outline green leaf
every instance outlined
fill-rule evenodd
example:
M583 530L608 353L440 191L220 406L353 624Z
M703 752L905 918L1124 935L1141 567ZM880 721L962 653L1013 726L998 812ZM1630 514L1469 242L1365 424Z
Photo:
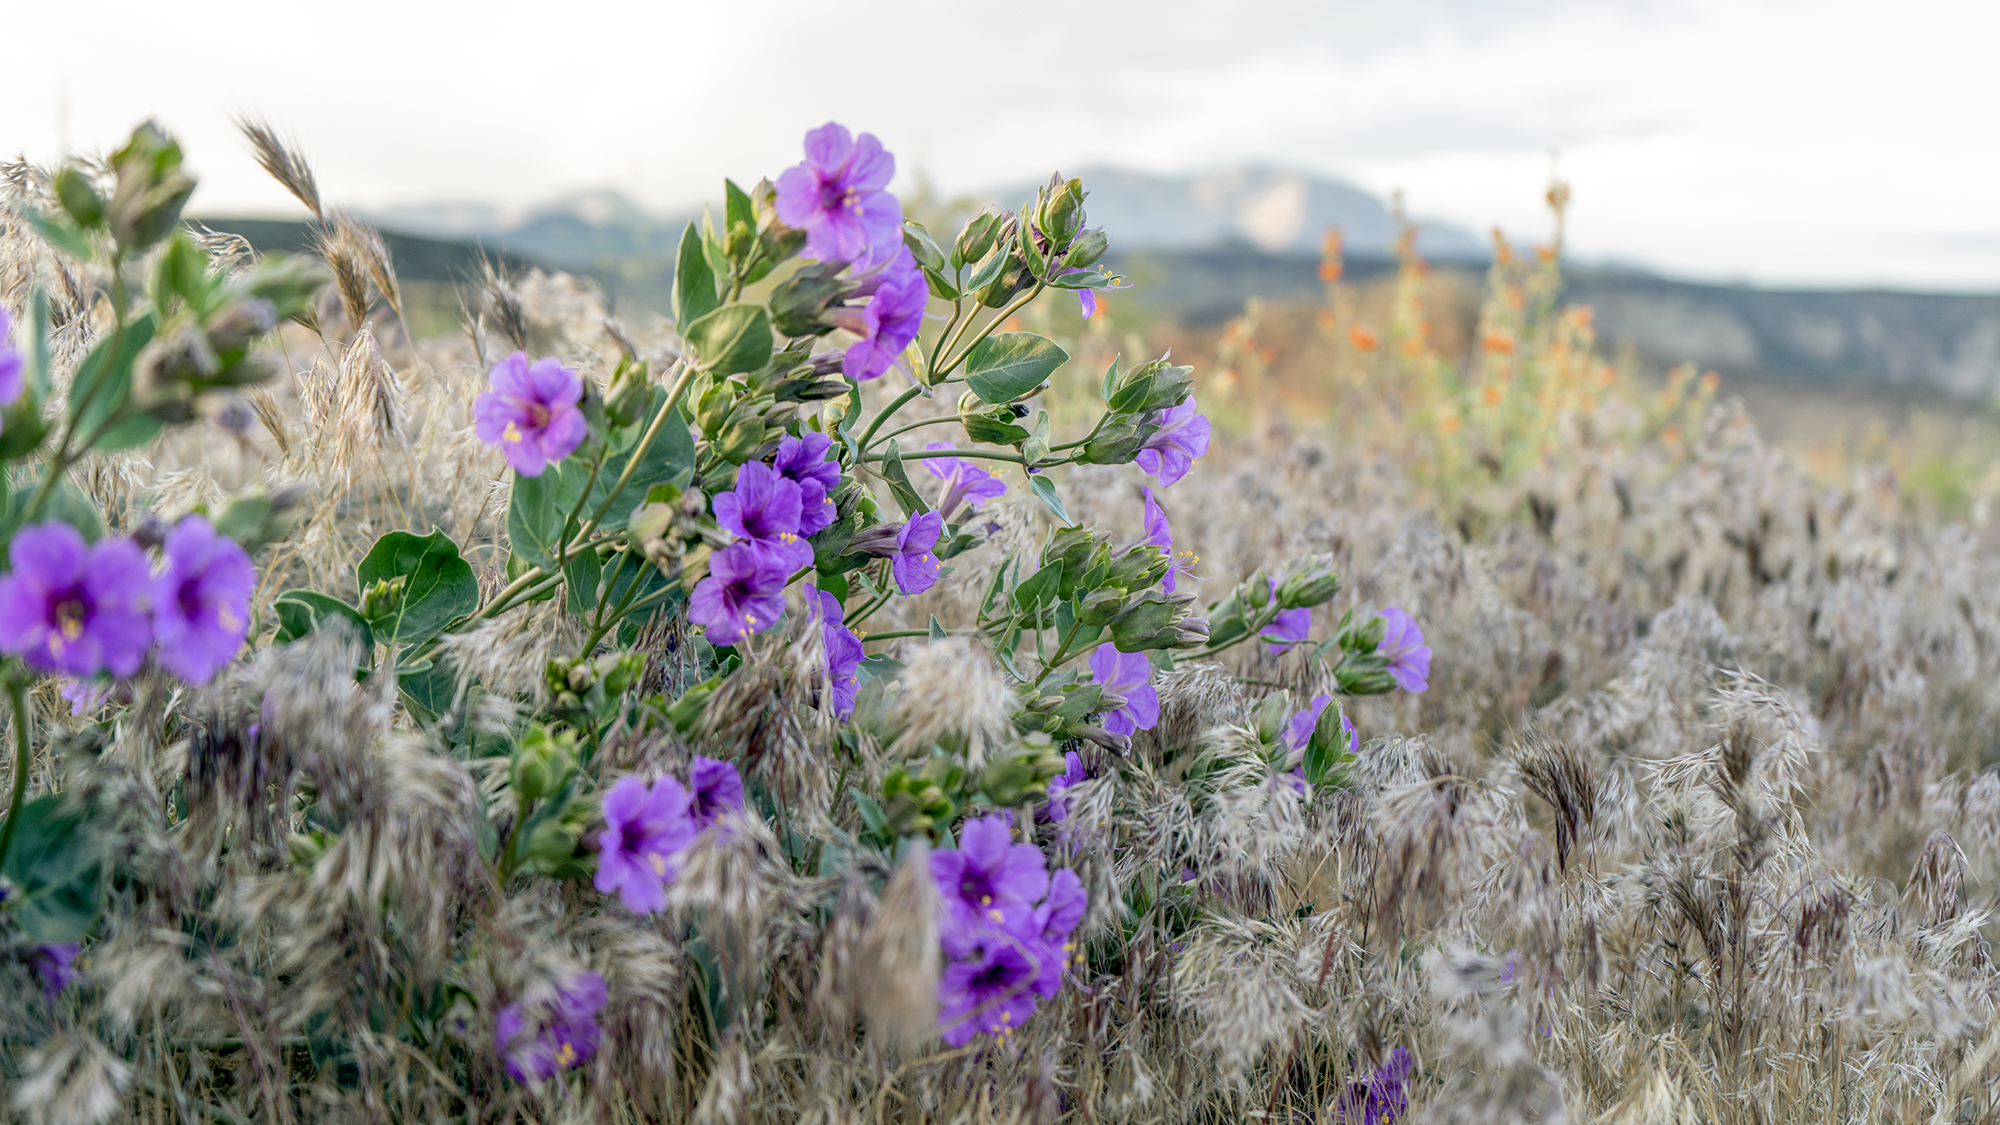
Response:
M1029 477L1030 488L1062 523L1066 525L1072 522L1053 482L1045 475L1032 473Z
M16 211L51 244L79 262L90 262L95 256L95 251L88 238L79 230L64 220L42 214L31 207L19 206Z
M30 375L36 401L46 401L51 388L48 302L45 290L38 284L32 289L30 297L28 323L32 328L30 343L33 367Z
M752 203L748 195L732 180L725 179L725 238L731 236L739 223L748 228L754 238L757 224Z
M566 519L581 497L589 475L586 467L568 461L547 468L537 477L515 475L509 509L508 530L513 553L551 574L556 568L555 555L566 540Z
M67 523L78 531L87 542L93 542L102 537L105 531L98 505L83 492L65 472L51 489L43 508L34 519L38 523L54 520ZM40 478L20 483L9 498L1 544L22 526L27 506L40 488Z
M401 673L398 682L404 700L414 714L426 721L432 721L449 710L457 694L457 676L455 668L443 660L427 660L424 665Z
M577 618L587 617L596 606L602 568L595 549L583 549L568 561L563 568L567 593L566 604L570 613Z
M631 452L665 401L666 389L655 387L649 409L641 421L611 433L606 456L587 503L577 507L585 486L590 480L590 466L573 459L549 466L537 478L515 475L509 509L508 531L514 554L551 573L556 569L555 556L575 528L563 526L570 512L579 511L578 520L584 519L602 505L629 461ZM676 411L663 421L661 431L617 501L607 509L598 529L612 532L626 527L632 512L651 488L691 471L695 459L694 443L685 419Z
M773 354L773 344L769 314L762 305L738 302L718 308L701 316L683 328L682 333L699 358L703 369L713 374L722 376L755 370L764 366Z
M64 810L64 799L55 793L25 803L2 871L14 889L5 902L16 923L34 942L54 944L77 942L89 933L101 911L102 854L81 817Z
M113 332L102 338L80 365L70 388L68 407L75 433L90 434L125 406L130 396L133 367L140 352L152 339L157 329L156 314L149 312L128 322L122 332Z
M929 641L942 641L946 639L948 634L934 614L929 617L928 636Z
M906 471L898 443L892 439L884 456L880 473L889 484L893 495L908 519L931 510L929 506L913 487Z
M693 222L688 222L679 245L672 300L676 323L685 335L689 326L716 308L719 303L716 293L715 278L703 250L702 239Z
M301 589L284 592L275 599L273 607L279 618L279 627L275 639L281 643L294 641L315 631L324 620L336 617L351 623L365 648L372 648L374 640L372 629L356 608L334 597L315 591Z
M388 641L410 643L431 638L453 620L477 610L479 602L478 582L469 564L461 558L456 544L439 529L424 538L402 530L383 535L357 567L358 584L363 591L382 580L405 579L402 595L396 607L380 619L369 623Z
M1035 389L1068 359L1068 353L1052 341L1032 333L1003 333L987 337L972 348L967 359L967 386L984 401L993 404L1008 403Z
M1115 356L1106 371L1101 388L1101 398L1108 403L1116 389L1119 377L1118 368L1119 356Z
M1063 560L1056 559L1043 567L1027 580L1020 583L1014 590L1013 597L1017 606L1024 612L1031 612L1043 605L1055 600L1058 596L1063 570Z

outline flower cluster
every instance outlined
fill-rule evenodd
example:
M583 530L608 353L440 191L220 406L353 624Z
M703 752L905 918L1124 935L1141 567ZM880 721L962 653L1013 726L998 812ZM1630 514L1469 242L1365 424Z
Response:
M734 490L717 495L712 503L717 524L735 539L711 557L709 571L690 596L689 619L704 626L711 644L730 645L776 624L785 610L783 591L795 573L811 565L814 551L804 539L833 523L833 505L828 493L839 483L839 465L828 459L832 440L822 433L782 438L772 464L751 462L739 467Z
M495 1030L496 1047L509 1075L519 1083L541 1082L594 1056L602 1034L595 1017L607 1000L607 987L602 975L581 970L558 984L551 996L538 1003L519 1002L506 1006L498 1013Z
M187 682L205 684L236 655L247 635L249 601L257 583L255 569L243 547L218 533L204 516L190 515L169 531L162 548L163 566L155 575L140 545L125 537L108 537L90 546L70 524L52 521L21 529L10 544L11 571L0 581L0 649L18 655L40 670L86 679L107 671L119 679L135 674L156 642L159 662Z
M1006 1038L1032 1015L1040 999L1052 999L1060 990L1063 971L1073 959L1072 933L1087 908L1088 897L1074 871L1060 869L1050 876L1042 853L1032 844L1013 842L1009 816L1000 813L965 822L957 849L934 852L930 869L941 896L939 924L943 950L952 960L939 981L940 1025L945 1043L959 1047L981 1033Z
M670 776L661 776L650 785L633 776L623 777L606 794L601 805L607 828L597 836L598 856L595 886L602 894L616 893L627 907L637 913L657 913L666 906L666 887L677 878L681 853L724 814L743 811L744 797L740 774L732 763L697 756L690 771L690 788Z

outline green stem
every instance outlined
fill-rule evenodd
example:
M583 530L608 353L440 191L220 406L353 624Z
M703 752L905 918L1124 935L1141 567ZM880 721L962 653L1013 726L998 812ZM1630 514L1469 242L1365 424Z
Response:
M1070 627L1064 634L1055 653L1044 662L1042 670L1033 681L1033 686L1039 686L1047 677L1052 672L1068 658L1069 648L1081 626L1081 622L1073 621Z
M884 631L865 635L860 638L864 643L873 641L909 638L914 637L928 637L932 634L928 628ZM976 630L957 629L959 630L946 630L947 635L974 635Z
M933 372L932 386L948 381L948 374L964 361L968 353L1014 313L1037 297L1046 287L1046 282L1038 281L1034 287L1005 306L946 361L944 365ZM970 326L972 319L968 318L965 325ZM965 328L960 328L961 335Z
M503 887L512 874L517 859L518 845L524 826L534 807L534 800L530 800L520 805L516 821L511 827L507 844L502 856L499 873L499 881Z
M24 802L32 756L31 723L27 707L25 687L21 678L19 665L15 664L7 673L5 687L13 711L17 742L17 748L12 780L13 789L4 826L0 826L0 869L4 869L5 862L10 850Z
M937 424L959 422L959 415L953 414L917 421L881 436L883 441L887 441L917 429Z
M964 300L961 298L953 302L954 312L936 341L929 359L925 382L930 383L934 381L937 373L937 362L945 349L947 341L958 326L964 313Z
M663 429L667 419L677 408L679 401L697 373L695 366L689 363L672 387L664 404L629 455L624 469L590 519L577 535L578 540L585 539L597 527L630 482Z
M1020 464L1026 464L1023 454L977 450L948 449L944 450L923 450L900 453L901 460L917 460L948 457L964 457L1002 461ZM863 459L872 462L878 462L886 459L886 454L866 454ZM1041 464L1058 464L1062 462L1054 462Z
M925 388L921 385L912 385L883 408L864 431L855 446L865 455L876 434L885 421L910 401L922 394Z

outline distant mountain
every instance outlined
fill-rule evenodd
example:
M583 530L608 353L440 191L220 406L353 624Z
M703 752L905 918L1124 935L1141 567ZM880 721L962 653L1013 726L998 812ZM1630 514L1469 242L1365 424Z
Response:
M1341 229L1344 252L1363 257L1387 257L1392 251L1397 226L1391 211L1380 198L1348 183L1267 166L1248 166L1191 176L1158 175L1109 167L1089 166L1069 174L1081 178L1089 195L1085 206L1091 226L1104 229L1119 250L1201 250L1235 245L1254 248L1268 254L1316 253L1328 227ZM1421 218L1417 222L1419 251L1434 260L1485 261L1490 254L1486 242L1460 226ZM1035 184L1022 184L987 194L995 203L1014 209L1034 197Z

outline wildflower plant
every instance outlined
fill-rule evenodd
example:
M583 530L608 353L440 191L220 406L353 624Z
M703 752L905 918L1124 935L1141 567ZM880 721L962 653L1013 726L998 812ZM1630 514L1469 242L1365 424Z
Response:
M1099 795L1165 711L1160 687L1184 665L1266 634L1310 646L1311 613L1338 592L1327 557L1310 557L1199 602L1192 554L1177 555L1162 503L1210 448L1188 366L1115 360L1101 376L1096 418L1059 442L1038 399L1070 360L1063 346L1016 323L1031 302L1124 287L1100 265L1110 239L1086 225L1082 182L1055 177L1016 211L984 210L940 242L887 191L895 163L877 138L832 123L807 135L803 162L747 189L727 181L721 211L684 231L665 346L600 359L538 353L503 299L494 318L515 348L481 365L483 385L456 403L465 428L505 472L486 536L456 537L421 520L422 482L345 522L375 528L349 572L321 582L281 499L265 488L194 506L107 506L77 481L128 450L157 449L222 403L274 410L279 331L322 341L364 397L383 393L377 299L399 318L400 289L369 231L322 206L305 165L253 126L261 157L322 223L324 259L224 260L179 214L193 188L173 139L149 124L103 166L66 166L13 211L43 244L42 280L90 288L106 320L74 363L62 351L79 333L39 281L0 327L0 456L7 460L0 641L16 739L0 858L3 947L57 994L94 986L74 969L100 947L122 957L170 932L217 933L273 981L351 954L354 984L270 1019L310 1044L311 1065L266 1058L257 1112L278 1113L289 1080L366 1085L384 1050L449 1078L440 1113L559 1095L612 1051L646 1055L670 978L702 1012L709 1081L721 1083L774 1002L769 943L832 928L783 955L822 960L827 982L863 962L896 976L944 1043L1011 1060L1021 1031L1090 964L1083 935L1157 906L1157 895L1104 878ZM1336 788L1356 747L1343 712L1324 698L1270 743L1273 767ZM1070 517L1065 474L1130 465L1149 476L1136 543ZM204 913L203 896L269 877L290 896L294 932L337 918L367 940L307 948L262 914ZM1387 692L1409 666L1408 646L1364 622L1337 635L1345 693ZM38 723L31 699L51 676L82 718ZM184 1067L207 1047L132 1039L156 1066ZM481 659L498 635L536 638L541 659ZM151 879L212 882L186 899L148 898ZM773 929L761 888L780 887L795 920ZM396 433L399 408L378 396L370 425ZM937 423L963 432L916 447L904 434ZM871 619L906 621L922 604L927 625L867 632ZM134 807L105 796L118 784L157 796ZM842 903L882 904L872 929ZM640 984L632 975L661 956L672 967ZM212 1010L246 1044L263 1033ZM71 778L30 800L38 776ZM463 893L422 898L449 877ZM921 862L932 886L897 874Z

